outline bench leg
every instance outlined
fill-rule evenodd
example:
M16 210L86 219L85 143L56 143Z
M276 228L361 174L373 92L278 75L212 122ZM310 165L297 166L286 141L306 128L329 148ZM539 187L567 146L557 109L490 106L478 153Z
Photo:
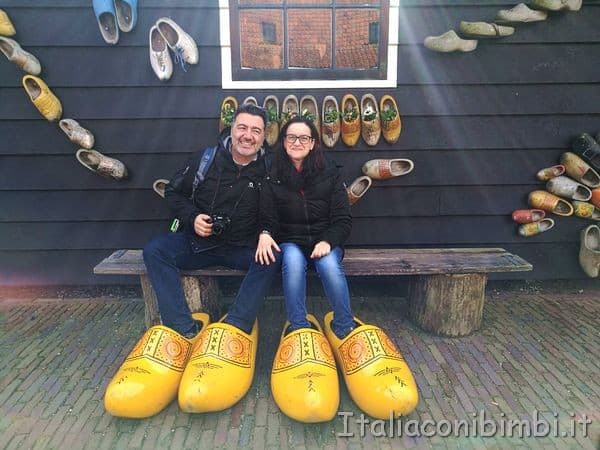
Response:
M200 277L192 276L182 276L182 282L185 296L191 312L205 312L209 314L212 321L216 321L220 318L219 293L218 282L214 277L204 276Z
M220 312L218 283L216 279L211 277L182 276L182 284L187 303L191 312L208 312L212 320L218 320ZM140 279L145 307L145 324L147 328L161 323L156 294L147 275L142 273Z
M422 275L410 277L408 295L408 302L409 316L413 322L423 329L438 335L454 337L465 336L479 329L481 325L487 278L487 274L478 274L450 274Z

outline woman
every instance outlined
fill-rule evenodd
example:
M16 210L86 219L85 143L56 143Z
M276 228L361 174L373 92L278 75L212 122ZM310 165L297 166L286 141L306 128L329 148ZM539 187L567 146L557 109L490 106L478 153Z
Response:
M356 326L350 306L348 285L342 264L344 244L351 230L351 219L347 194L338 168L334 162L325 159L319 145L319 136L313 121L300 117L294 117L284 126L281 133L281 145L274 157L273 170L261 196L261 219L264 229L261 233L257 250L257 256L260 262L272 260L272 249L276 247L282 251L282 265L283 285L287 314L290 325L287 332L314 326L307 320L306 301L306 271L309 265L313 265L320 278L333 312L332 330L341 340Z

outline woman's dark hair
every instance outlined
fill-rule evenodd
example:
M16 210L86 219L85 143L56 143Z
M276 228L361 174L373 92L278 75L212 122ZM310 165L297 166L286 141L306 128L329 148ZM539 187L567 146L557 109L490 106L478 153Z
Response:
M310 177L325 168L325 159L320 144L320 137L316 127L312 121L306 118L297 115L288 121L281 130L279 138L279 148L276 154L275 163L279 177L284 181L290 177L296 171L284 147L284 142L289 126L295 123L302 123L309 127L311 136L314 140L314 145L312 149L304 160L302 173L306 177Z

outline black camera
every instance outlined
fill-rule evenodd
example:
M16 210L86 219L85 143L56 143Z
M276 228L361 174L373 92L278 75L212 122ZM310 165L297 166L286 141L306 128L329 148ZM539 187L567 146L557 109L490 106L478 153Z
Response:
M231 224L231 220L229 216L221 214L214 214L210 216L210 221L212 224L212 235L218 236L222 234L227 228Z

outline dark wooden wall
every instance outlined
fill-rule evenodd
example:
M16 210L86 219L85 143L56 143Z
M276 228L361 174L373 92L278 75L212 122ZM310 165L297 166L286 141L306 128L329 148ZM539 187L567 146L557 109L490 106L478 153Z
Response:
M62 101L65 118L74 118L96 134L96 149L122 160L132 172L128 181L116 182L101 178L79 164L74 155L76 148L56 125L42 120L20 85L22 73L4 59L0 61L0 284L87 284L121 282L118 278L92 276L92 267L115 248L139 248L153 236L166 231L169 215L165 203L150 188L155 179L169 177L188 153L214 142L220 103L225 94L241 98L253 94L261 101L267 95L307 94L305 90L222 91L217 0L141 1L138 24L132 33L122 34L118 46L108 46L102 41L89 0L0 0L0 7L8 12L17 30L16 39L43 62L43 78ZM542 186L535 178L536 170L555 164L576 134L600 132L600 1L585 1L580 12L552 13L546 22L518 26L514 36L500 40L480 41L478 50L467 54L439 54L423 48L422 39L458 27L460 20L493 20L497 10L513 7L510 1L401 1L397 89L345 89L312 91L319 101L326 95L373 92L377 98L386 93L394 94L402 114L403 132L397 144L367 148L362 142L353 150L340 143L330 154L343 164L348 183L359 175L362 162L375 158L408 157L416 163L414 172L403 178L378 182L354 208L354 226L350 244L364 246L502 246L534 263L533 273L502 275L495 278L564 279L586 278L578 265L579 231L589 222L576 218L557 218L554 230L531 238L520 238L509 216L513 209L525 208L527 193ZM160 16L170 16L193 35L199 46L201 63L185 72L176 69L170 82L158 82L149 66L147 36L150 27Z

